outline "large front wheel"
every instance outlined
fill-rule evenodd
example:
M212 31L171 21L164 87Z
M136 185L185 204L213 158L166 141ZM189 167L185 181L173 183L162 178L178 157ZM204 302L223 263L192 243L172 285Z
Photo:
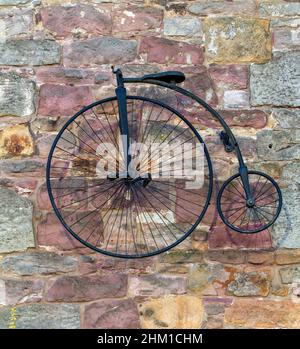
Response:
M47 186L52 205L57 216L69 233L82 243L96 251L113 256L130 258L149 256L164 252L181 242L194 230L206 212L212 192L212 170L208 152L200 135L184 116L168 105L145 97L127 96L128 123L131 149L134 153L130 177L127 172L119 129L119 111L116 97L108 98L94 103L86 107L73 116L63 127L55 139L50 152L47 165ZM198 165L200 172L197 183L194 176Z

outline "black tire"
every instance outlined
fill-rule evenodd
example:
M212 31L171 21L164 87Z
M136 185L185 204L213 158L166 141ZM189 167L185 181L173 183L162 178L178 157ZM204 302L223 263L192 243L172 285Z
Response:
M151 133L157 126L155 122L160 123L157 137L162 137L163 131L170 130L169 137L173 133L173 138L167 142L173 141L181 135L186 142L187 137L186 132L193 137L193 141L198 142L203 146L204 150L206 171L205 176L206 185L204 191L194 196L197 201L193 210L194 217L192 222L184 221L171 221L174 238L171 238L169 223L159 232L160 244L156 241L150 226L150 215L141 204L142 199L150 198L154 200L151 205L147 201L148 208L157 214L165 224L167 219L157 207L169 202L168 210L178 218L178 198L182 189L178 181L167 184L161 180L158 184L153 180L145 188L142 182L134 183L132 190L124 189L124 181L118 178L112 181L108 178L100 181L94 173L91 165L98 155L94 145L99 141L114 135L115 129L113 128L118 121L118 113L114 111L117 104L116 96L101 100L85 107L68 120L56 137L53 143L49 154L46 171L46 178L49 197L55 213L59 220L69 233L84 245L96 251L110 256L126 258L135 258L151 256L167 251L187 238L201 221L208 207L212 193L213 178L211 161L206 147L200 135L187 119L173 108L161 102L149 98L137 96L127 96L127 104L130 130L136 129L135 133L137 142L143 134L146 138L146 132ZM113 239L105 233L109 226L112 232L117 220L109 222L112 214L118 217L121 209L122 216L117 224L119 231L114 239L117 239L116 246L111 247ZM139 227L143 230L143 225L149 225L146 238L142 232L138 233L144 236L145 243L137 244L134 237ZM180 122L175 126L174 120L164 121L164 127L159 118L164 111ZM130 225L127 220L131 213L131 223L135 222L137 226L134 231L131 226L132 239L126 236L130 234ZM152 108L148 115L148 119L144 120L143 108L145 104ZM131 204L133 212L139 217L143 212L143 222L132 219ZM154 109L161 110L156 121L151 119ZM105 127L101 127L104 115L108 122ZM118 242L120 234L124 235L125 243ZM90 241L95 232L98 240L94 242ZM103 188L95 194L88 196L92 192L101 187ZM176 201L174 209L173 201L174 189L176 196ZM177 127L180 123L183 130L180 134ZM135 112L141 119L133 119ZM110 217L103 218L110 209ZM119 233L122 226L126 226L124 232ZM83 232L88 232L89 237L83 237ZM126 238L133 240L130 245ZM148 246L148 238L153 240ZM163 135L165 143L168 136ZM174 137L175 129L178 135ZM97 204L103 200L103 205ZM96 217L93 223L91 217ZM191 191L188 196L194 195ZM182 193L182 200L193 201L184 199ZM178 232L174 234L177 226ZM111 195L115 187L116 191ZM101 112L97 115L99 108ZM73 199L75 195L77 202ZM132 114L130 108L132 104ZM68 203L62 205L64 201Z
M253 208L246 207L246 200L239 172L224 182L218 194L217 201L217 208L222 221L230 228L237 232L247 234L251 234L260 232L270 227L277 219L280 213L282 206L282 196L280 188L274 179L267 174L257 171L248 171L250 185L256 202ZM253 227L251 228L250 222L253 222ZM258 179L255 180L255 175ZM266 202L261 201L266 199Z

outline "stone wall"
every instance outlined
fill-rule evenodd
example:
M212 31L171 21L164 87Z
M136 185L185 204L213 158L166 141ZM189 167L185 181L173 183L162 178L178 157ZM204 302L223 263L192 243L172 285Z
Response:
M104 0L0 0L0 186L0 328L150 328L300 328L300 199L299 188L300 132L300 9L299 1L261 1L257 0L203 1L134 0L130 1ZM167 69L183 70L187 76L184 86L194 91L219 110L235 131L250 167L267 172L279 181L284 195L284 209L274 228L254 236L242 236L227 229L216 216L213 204L201 229L176 249L155 258L127 261L102 256L84 248L66 233L54 215L45 190L45 163L51 142L64 121L82 106L113 93L114 83L110 69L111 64L121 65L127 74L136 75ZM201 117L201 113L192 112L190 117L213 151L216 187L237 169L234 157L224 152L216 133L220 129L213 119ZM158 93L154 89L139 92Z

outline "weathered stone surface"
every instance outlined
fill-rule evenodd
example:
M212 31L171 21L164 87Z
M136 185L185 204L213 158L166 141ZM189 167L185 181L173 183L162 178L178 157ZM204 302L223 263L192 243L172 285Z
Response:
M247 262L251 264L258 265L268 265L273 264L274 260L274 253L272 252L267 252L261 251L263 252L256 251L258 252L252 251L254 252L249 252L247 255Z
M206 256L209 260L216 261L223 263L236 264L240 264L244 263L245 259L245 255L243 251L233 250L227 250L221 251L215 250L209 250L211 251L207 251Z
M21 66L24 65L34 65L55 64L60 62L60 47L58 43L52 40L31 40L21 39L19 40L11 40L4 43L0 43L0 64L5 65Z
M224 288L227 283L231 277L231 274L236 270L235 267L223 266L225 265L214 263L205 264L194 264L190 266L188 274L188 290L200 296L218 296L224 296Z
M280 274L282 282L282 283L286 284L300 282L300 266L292 266L290 267L286 267L279 270Z
M59 85L45 84L41 86L40 93L39 107L38 110L39 115L50 116L64 116L62 115L70 116L82 108L86 105L92 102L93 99L90 87L88 86L77 86Z
M4 257L0 262L0 266L3 271L7 273L14 273L20 275L49 274L54 273L65 273L70 272L76 270L78 263L77 259L73 257L61 255L50 252L30 252L30 253L15 255L10 256L10 255Z
M67 189L62 190L53 190L54 197L58 196L61 192L61 198L57 199L57 205L62 206L70 204L74 201L81 201L81 206L83 201L86 197L86 189L77 190L71 195L65 195L63 194L68 193ZM36 202L38 208L42 210L51 211L52 209L51 203L49 197L46 182L44 182L38 189L37 194L37 198ZM68 180L66 184L70 186L78 187L87 188L87 183L84 179L80 178L75 178ZM56 187L54 186L58 183L53 181L52 187Z
M52 132L56 132L56 133L61 129L68 119L70 117L66 116L64 117L56 116L52 116L45 118L45 117L41 115L37 115L37 116L31 123L31 128L34 133Z
M237 111L221 111L222 116L229 117L227 118L231 117L232 119L229 123L230 125L234 126L252 127L256 128L256 129L265 127L267 123L267 114L264 112L260 110L241 110Z
M141 327L147 329L147 328L152 329L164 329L168 328L173 329L200 329L203 319L203 307L202 300L197 297L185 295L180 296L171 296L149 301L139 305L139 309L141 316Z
M257 170L266 173L272 177L277 180L282 177L282 172L284 164L284 163L276 161L272 161L264 162L258 161L260 162L254 162L253 165L253 170Z
M54 5L58 5L73 4L78 3L78 1L76 0L66 0L68 1L60 0L43 0L43 4L46 5L50 5L50 6ZM91 1L96 4L97 3L105 2L106 1L96 0ZM38 1L40 0L36 0Z
M61 250L71 250L77 248L83 247L83 245L77 240L70 235L62 225L57 218L54 213L48 213L45 218L42 219L37 228L37 238L39 246L54 246Z
M279 297L287 297L289 294L289 286L284 285L280 284L273 284L272 282L272 286L271 291L272 295Z
M139 259L126 259L116 258L102 255L98 254L97 257L97 269L103 270L107 270L111 271L113 270L118 271L125 270L128 272L145 274L145 273L153 271L155 269L156 257L143 258Z
M228 90L230 91L225 91L224 96L224 108L230 109L249 108L249 95L247 91L241 90Z
M159 31L162 23L163 15L163 10L159 8L154 7L134 6L126 6L126 9L119 9L114 12L113 25L113 33L119 34L128 32L133 33L145 32L148 33L152 31Z
M300 5L298 1L297 2L283 3L278 3L270 1L268 2L261 2L259 5L259 14L262 16L272 16L276 17L291 16L298 16L300 11Z
M203 48L200 46L171 40L163 38L153 37L144 37L141 42L139 53L144 56L146 61L150 63L159 63L164 64L164 63L187 64L202 64L204 59Z
M202 328L207 329L223 329L224 327L224 322L223 317L222 315L218 315L216 316L207 316L205 321L203 324Z
M300 173L300 163L298 162L293 162L284 166L282 172L282 180L290 184L294 184L295 183L300 184L299 171Z
M183 82L183 87L191 91L197 95L202 98L211 105L214 106L217 104L217 96L215 90L215 86L208 73L208 72L204 66L199 66L198 69L200 70L190 73L188 70L186 73L186 79L184 83ZM184 99L184 97L178 97L178 101L179 105L181 104L184 109L187 109L189 103L188 99ZM197 110L199 113L199 108L195 108L195 112ZM172 93L171 96L175 96ZM179 68L174 68L177 69Z
M46 158L48 157L51 146L52 145L56 135L52 134L51 134L42 135L42 136L36 140L36 146L37 152L40 158ZM69 146L66 150L70 149L70 147ZM71 146L70 142L69 145L70 146Z
M296 287L298 286L292 288L292 294L294 299L298 299L300 296L300 287Z
M0 164L0 168L2 172L9 173L21 173L42 172L43 169L45 164L42 162L38 160L34 159L24 159L12 160L6 159L8 160L1 160Z
M280 302L276 301L252 299L235 299L233 305L229 307L225 310L225 324L227 328L268 328L300 328L300 304L297 304L290 301L284 301Z
M80 327L80 312L79 305L67 304L31 304L17 307L16 310L16 328L21 329L75 329ZM8 329L11 317L11 307L4 307L0 309L0 329Z
M34 101L35 93L35 83L28 79L21 77L14 73L8 73L0 72L0 92L1 96L0 105L0 116L8 115L17 116L24 116L33 114L35 110L35 105Z
M85 301L106 298L114 298L112 297L120 298L126 296L127 282L127 276L123 274L113 274L109 275L98 276L97 275L91 276L62 276L57 278L52 281L48 289L46 297L47 301Z
M175 96L167 90L166 89L162 90L159 88L155 86L142 86L138 88L138 94L148 96L153 99L159 99L164 103L168 104L169 105L177 106L177 100Z
M269 32L269 21L262 19L241 18L233 17L214 17L205 19L204 24L206 39L207 60L212 63L237 63L260 62L264 62L271 59L271 38Z
M37 80L42 83L47 83L56 84L60 83L63 84L92 84L96 83L98 84L106 82L112 78L111 74L108 70L96 69L92 69L68 68L53 66L49 66L45 67L39 67L35 68Z
M171 264L159 263L156 267L156 271L160 273L180 274L186 274L188 271L189 270L188 265L182 264Z
M130 299L123 300L103 300L96 302L90 304L85 307L84 316L84 321L83 328L104 329L119 329L117 328L135 329L140 328L140 323L138 314L137 307L134 302Z
M276 109L273 109L272 114L276 120L279 124L281 128L288 129L300 128L300 109L289 109L280 108Z
M64 46L64 64L69 67L92 66L100 64L109 63L111 64L115 63L119 64L132 61L135 58L137 49L137 42L134 40L126 40L110 37L102 37L100 38L95 38L71 43Z
M24 280L8 278L2 278L0 281L0 305L14 305L20 303L35 302L39 302L42 298L42 294L44 286L44 282L41 280Z
M197 18L193 17L184 17L180 16L182 17L174 17L166 18L164 21L164 35L169 36L176 36L195 37L199 37L203 35L203 32L201 22Z
M299 26L300 26L300 18L290 18L286 17L288 18L273 18L270 23L270 27L271 29L283 27L288 27L295 28Z
M29 195L36 189L37 185L37 180L33 178L12 178L2 177L0 180L0 186L14 188L18 194L27 194Z
M287 188L281 188L283 197L283 208L281 213L274 225L274 229L272 231L273 242L276 247L289 248L291 249L296 248L300 248L300 235L299 233L300 219L299 215L300 205L299 184L295 184L290 186Z
M10 53L0 72L0 99L1 131L11 125L23 125L32 142L31 150L16 155L23 143L16 139L6 143L10 149L0 161L0 187L12 188L22 198L30 198L34 206L34 217L30 212L24 222L24 211L18 216L14 207L7 215L7 199L0 197L0 251L12 234L12 217L16 231L5 252L0 252L0 323L8 327L14 310L25 309L21 317L17 316L17 327L68 327L74 323L85 328L137 328L142 327L177 328L212 328L245 327L249 328L300 327L298 306L300 278L299 196L300 188L299 83L299 40L300 16L281 16L277 9L285 10L297 1L269 0L196 1L138 0L126 4L116 0L67 1L59 0L0 0L0 55L4 49ZM269 174L278 182L283 192L283 208L278 221L267 231L250 235L237 234L225 226L217 216L215 202L218 186L216 182L210 207L199 229L183 244L154 258L135 260L116 259L96 254L72 237L59 222L52 210L44 183L46 161L54 136L73 113L96 99L110 96L116 81L110 70L111 63L124 66L122 70L125 76L139 76L164 70L181 70L187 75L183 87L193 91L218 111L234 130L249 167ZM238 170L235 154L224 154L224 148L216 132L220 125L204 108L200 108L189 99L153 86L128 85L129 93L158 98L182 112L203 136L213 157L218 182L222 182ZM31 44L34 50L16 48L21 43L53 42L57 37L57 45L64 46L64 52L54 64L33 65L39 45ZM38 249L28 249L24 231L33 219ZM58 199L62 205L83 197L84 190ZM210 53L203 47L205 38L221 51ZM79 302L74 309L61 311L60 304ZM106 281L122 273L127 281ZM261 14L263 6L276 9L272 14ZM136 302L154 305L149 308L136 308ZM30 224L30 246L34 247L33 229ZM27 312L28 302L41 306ZM260 75L254 83L252 69ZM5 3L17 3L21 6L1 6ZM35 101L40 103L40 110L36 114ZM208 28L203 25L210 20L213 24ZM66 142L63 146L66 151L71 145ZM72 222L85 212L73 216ZM217 31L207 34L209 30L218 27ZM0 154L4 147L0 138ZM269 44L272 36L272 57ZM3 224L10 225L4 233ZM263 102L253 102L253 96ZM15 252L14 242L21 252ZM186 300L194 295L193 301Z
M243 109L241 110L227 109L229 110L217 110L221 116L225 119L229 126L248 127L253 127L257 129L266 127L267 121L267 114L263 111L254 109L252 110ZM199 124L209 127L215 128L219 126L219 121L214 118L206 112L203 112L195 110L196 111L187 115L191 122L196 126ZM218 176L220 175L218 170Z
M188 289L194 293L198 293L202 294L207 286L209 277L208 274L208 269L206 265L202 264L198 265L196 264L191 266L188 276Z
M300 130L296 129L289 130L264 130L260 131L257 135L257 149L258 155L261 159L270 160L287 160L300 159Z
M22 156L27 156L31 155L34 151L34 146L32 137L27 126L23 125L18 125L14 126L10 126L3 129L0 133L0 158L8 158Z
M234 274L234 279L229 283L227 287L227 291L232 295L237 296L261 296L265 297L269 294L270 286L270 280L269 282L270 276L265 272L241 272Z
M96 8L97 7L81 4L74 6L55 6L42 8L40 13L43 24L44 27L50 31L55 33L56 36L61 37L84 35L86 34L101 35L109 34L111 31L112 22L110 14L103 9L101 11Z
M230 2L218 1L203 1L195 2L188 6L188 11L193 14L202 15L200 16L207 15L215 14L222 15L230 15L232 14L241 15L243 14L248 15L255 12L256 7L254 1L250 0L245 1L243 0L235 0Z
M18 196L13 190L2 188L0 188L0 242L1 240L0 248L0 252L3 253L15 251L21 251L26 249L29 247L34 247L34 239L32 223L32 203L26 198Z
M202 328L209 329L213 329L224 328L224 318L223 320L225 309L232 304L232 299L230 298L211 297L207 297L205 298L204 299L204 304L205 312L206 316L202 326Z
M0 5L8 5L6 6L13 5L22 5L30 2L33 0L0 0Z
M160 4L165 7L166 11L167 11L170 13L178 15L186 15L187 13L187 5L189 5L185 2L177 3L179 2L169 2L165 0L153 0L158 4Z
M276 253L276 263L280 265L282 265L300 263L300 250L288 250L284 249L282 250L278 250Z
M123 70L125 75L128 75L137 77L142 75L143 74L149 74L158 72L157 68L158 67L152 64L142 63L143 64L128 63L130 64L125 64Z
M213 263L209 263L207 266L208 274L208 282L209 282L213 283L216 288L223 288L231 277L231 274L236 271L236 267L234 266L225 266L222 264Z
M249 69L247 65L217 65L213 64L209 66L209 73L217 88L232 89L247 89Z
M281 51L286 50L295 50L300 48L300 28L295 29L285 28L284 29L280 28L273 31L273 50L277 50Z
M186 289L186 280L184 277L155 274L151 274L149 275L133 276L129 278L129 293L134 296L158 296L170 294L181 294L185 293Z
M79 265L78 269L79 269L81 275L83 275L97 272L98 269L95 257L87 255L81 255L79 259Z
M0 18L1 28L0 32L1 40L20 35L28 34L31 30L33 22L33 14L32 10L0 10Z
M172 250L160 255L160 261L163 263L172 263L170 264L176 263L174 264L183 263L193 263L202 262L203 260L203 253L202 251L194 250Z
M209 297L205 297L204 300L205 311L207 315L214 315L223 314L226 308L232 304L232 298L221 298Z
M299 80L300 68L300 51L294 51L296 52L280 53L275 53L272 61L265 64L257 65L252 65L250 68L250 73L251 104L256 106L261 105L290 106L300 106L300 84Z

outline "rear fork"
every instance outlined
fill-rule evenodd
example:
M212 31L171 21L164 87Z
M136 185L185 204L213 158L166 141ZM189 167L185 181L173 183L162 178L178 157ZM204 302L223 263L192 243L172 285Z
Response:
M255 201L250 185L249 180L248 169L246 165L242 165L241 167L240 165L239 171L241 178L242 182L246 197L246 203L247 207L252 207L255 205Z
M239 172L243 186L243 187L245 194L246 203L247 207L252 207L255 205L255 201L253 195L250 185L249 180L248 169L243 160L243 158L237 142L232 136L233 136L231 132L221 131L219 135L223 143L225 151L227 152L231 152L235 150L236 152L239 163Z

